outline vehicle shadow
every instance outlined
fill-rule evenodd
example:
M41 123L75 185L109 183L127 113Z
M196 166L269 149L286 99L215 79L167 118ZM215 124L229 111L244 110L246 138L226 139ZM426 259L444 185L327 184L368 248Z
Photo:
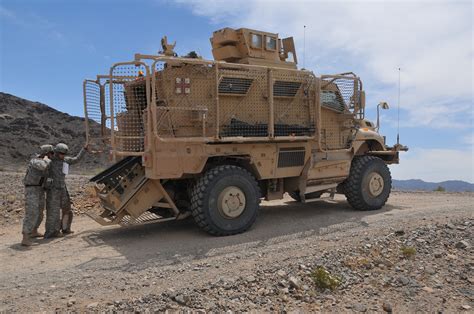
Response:
M81 237L91 246L111 246L128 260L128 262L137 265L151 261L162 265L180 263L209 256L245 250L264 245L269 241L274 242L279 240L284 241L313 234L327 233L327 226L340 225L339 230L363 225L361 219L367 216L391 211L395 208L388 204L382 209L375 211L356 211L351 208L346 201L338 200L329 202L321 201L303 204L293 201L281 202L276 205L271 203L263 204L258 219L251 229L244 233L225 237L216 237L209 235L197 227L192 218L184 220L127 227L118 227L106 229L98 229Z

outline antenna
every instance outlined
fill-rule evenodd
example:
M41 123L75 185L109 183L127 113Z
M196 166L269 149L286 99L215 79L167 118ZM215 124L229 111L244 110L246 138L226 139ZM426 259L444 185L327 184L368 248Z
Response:
M398 101L397 116L398 114L397 121L397 145L399 145L400 125L400 76L401 70L399 66L398 71L399 76L398 79Z
M304 36L303 51L303 69L305 69L305 37L306 29L306 25L304 25Z

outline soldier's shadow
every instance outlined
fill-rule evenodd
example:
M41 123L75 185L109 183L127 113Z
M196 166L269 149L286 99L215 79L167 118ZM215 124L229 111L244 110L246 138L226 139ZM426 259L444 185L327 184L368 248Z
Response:
M32 239L32 245L30 246L22 246L20 242L18 243L13 244L9 246L10 249L18 251L29 251L35 248L35 247L39 247L40 245L49 243L54 242L58 242L62 240L65 240L72 236L67 236L63 237L45 238L41 237Z
M33 249L34 247L40 245L34 242L32 246L24 246L19 243L16 243L11 245L10 244L9 248L16 251L23 252L29 251Z

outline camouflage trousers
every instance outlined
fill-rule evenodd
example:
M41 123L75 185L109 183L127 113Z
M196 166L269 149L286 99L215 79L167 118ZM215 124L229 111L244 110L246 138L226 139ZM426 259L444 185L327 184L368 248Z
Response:
M61 228L63 232L67 232L71 231L71 227L73 216L73 212L72 210L70 198L67 188L66 188L61 201Z
M45 204L45 192L46 192L43 188L43 193L41 193L41 199L39 203L39 213L38 217L37 222L33 230L37 230L40 226L44 218Z
M25 186L25 216L23 222L22 233L30 234L34 229L38 227L41 222L40 217L42 217L42 211L44 208L45 196L45 192L42 186Z
M73 216L70 199L68 191L66 187L62 188L53 188L48 191L46 201L46 226L45 237L50 237L54 236L59 233L60 230L66 231L70 231Z
M40 226L44 218L44 213L45 207L44 200L45 202L44 194L44 190L43 192L43 202L40 204L39 213L36 225L35 224L34 230L37 230Z

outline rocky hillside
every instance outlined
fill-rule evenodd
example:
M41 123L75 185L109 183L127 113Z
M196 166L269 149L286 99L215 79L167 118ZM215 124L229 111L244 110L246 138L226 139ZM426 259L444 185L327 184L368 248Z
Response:
M43 144L55 144L60 142L64 142L69 146L71 154L76 154L85 143L85 137L84 118L69 115L54 109L44 104L27 100L8 94L0 92L0 168L4 170L21 170L25 168L30 156L38 151L39 147ZM107 158L104 154L100 155L87 154L81 163L72 167L72 172L92 172L105 167L107 164ZM98 125L93 129L98 130Z

